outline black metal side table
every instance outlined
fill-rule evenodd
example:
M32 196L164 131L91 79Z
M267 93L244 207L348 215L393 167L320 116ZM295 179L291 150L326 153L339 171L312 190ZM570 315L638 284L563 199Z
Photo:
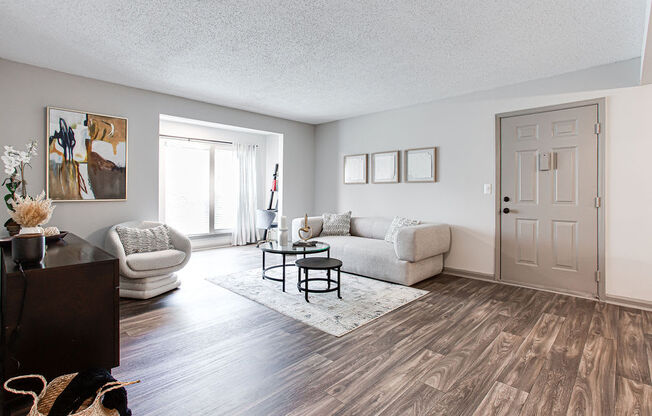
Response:
M297 287L300 292L304 292L306 302L309 302L308 295L310 293L323 293L337 291L338 298L341 299L340 288L342 262L338 259L333 258L314 257L308 258L298 259L295 263L298 269L298 278ZM309 270L327 270L327 278L309 278ZM309 282L315 282L317 281L323 281L327 282L327 289L309 289ZM331 270L337 270L337 281L331 279ZM301 280L301 271L304 271L305 278ZM331 287L331 284L335 284L335 287Z
M294 255L298 256L303 255L304 259L309 254L313 254L325 252L330 256L330 245L325 243L317 242L315 246L308 247L294 246L291 242L287 245L281 245L274 241L263 243L258 246L262 252L262 278L275 281L282 282L282 289L285 293L286 267L291 267L296 265L294 263L286 264L286 259L287 255ZM266 267L266 253L282 254L282 264L269 266ZM270 277L267 272L276 268L282 268L282 278Z

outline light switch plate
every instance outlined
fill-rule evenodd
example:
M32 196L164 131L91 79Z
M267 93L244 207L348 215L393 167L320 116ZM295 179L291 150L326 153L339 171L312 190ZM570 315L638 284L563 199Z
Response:
M484 194L491 194L492 192L492 184L484 184Z

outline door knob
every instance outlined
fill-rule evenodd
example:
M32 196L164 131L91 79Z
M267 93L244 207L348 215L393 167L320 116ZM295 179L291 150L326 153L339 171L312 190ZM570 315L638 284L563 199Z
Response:
M508 208L504 208L503 211L503 213L508 214L510 211L510 209Z

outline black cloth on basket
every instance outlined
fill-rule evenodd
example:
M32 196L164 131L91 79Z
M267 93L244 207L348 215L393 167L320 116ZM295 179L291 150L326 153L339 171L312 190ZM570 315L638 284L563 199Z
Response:
M55 401L47 416L67 416L77 411L84 401L90 398L94 398L100 388L107 383L116 381L107 369L100 369L96 368L82 371L77 374L60 394ZM131 416L131 411L127 406L127 393L125 387L107 392L104 396L102 403L105 408L117 410L120 416Z

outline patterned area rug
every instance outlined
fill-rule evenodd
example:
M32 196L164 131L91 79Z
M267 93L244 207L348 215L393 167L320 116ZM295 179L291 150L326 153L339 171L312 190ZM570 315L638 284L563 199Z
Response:
M337 299L337 292L309 294L310 303L305 302L304 294L298 291L296 268L288 267L286 278L286 293L282 292L281 283L262 279L260 268L223 276L210 277L206 280L259 303L283 314L312 326L329 334L339 337L387 313L427 294L427 291L343 273L341 277L341 299ZM325 288L326 282L310 283L310 289ZM267 273L273 277L281 277L281 269L274 269ZM311 272L311 277L317 277L318 272ZM336 272L331 275L336 279Z

